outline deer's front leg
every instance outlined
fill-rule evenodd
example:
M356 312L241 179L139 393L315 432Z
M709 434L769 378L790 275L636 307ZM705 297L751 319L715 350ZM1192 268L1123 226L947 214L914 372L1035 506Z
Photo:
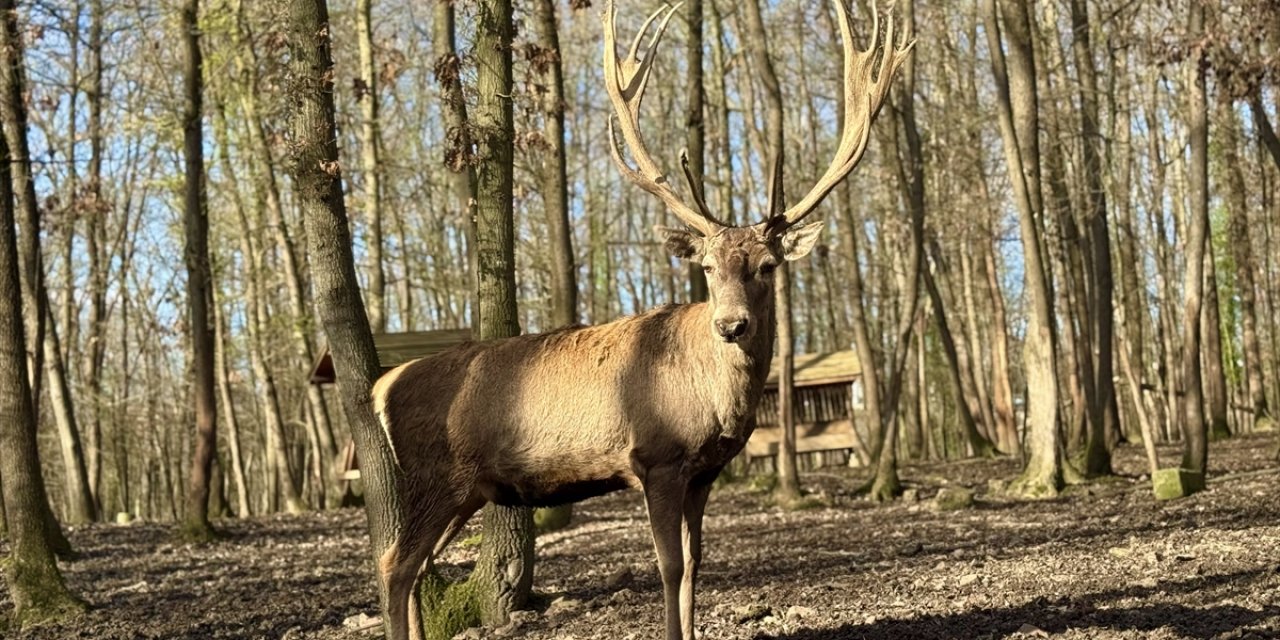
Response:
M694 622L695 594L696 580L702 557L701 539L703 516L706 504L712 485L709 481L703 485L689 487L683 507L683 577L680 590L680 614L682 625L683 640L695 640Z
M682 630L680 610L680 593L684 570L682 543L682 525L687 483L675 468L660 467L647 471L643 481L645 497L664 590L666 633L667 640L682 640Z

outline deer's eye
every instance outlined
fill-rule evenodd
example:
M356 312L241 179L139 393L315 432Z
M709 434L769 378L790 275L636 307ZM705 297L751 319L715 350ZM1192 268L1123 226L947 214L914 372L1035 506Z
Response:
M777 265L770 263L763 263L759 268L759 275L769 275L773 273L776 269Z
M715 269L714 266L710 265L703 265L703 270L705 274L709 275L713 273Z

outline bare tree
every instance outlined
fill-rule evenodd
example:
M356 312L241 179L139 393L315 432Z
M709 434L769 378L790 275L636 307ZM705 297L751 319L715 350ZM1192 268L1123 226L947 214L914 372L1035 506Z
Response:
M1208 426L1205 415L1201 362L1202 341L1201 310L1204 303L1205 274L1205 260L1209 219L1208 164L1208 135L1205 50L1203 43L1195 42L1184 65L1187 76L1187 104L1189 119L1190 162L1188 166L1188 179L1191 203L1187 231L1184 288L1182 375L1183 392L1182 403L1184 447L1182 464L1183 468L1203 473L1206 469L1208 454ZM1188 38L1199 38L1205 27L1205 8L1202 2L1192 2L1189 9Z
M357 38L359 46L359 83L356 93L361 109L360 139L364 210L368 231L367 246L370 276L367 291L370 324L375 333L385 332L387 326L386 279L383 261L383 225L381 179L381 140L379 118L378 74L374 54L372 16L372 0L356 0Z
M1025 4L1012 0L1005 0L998 11L995 0L983 0L981 7L997 91L997 105L1007 167L1018 210L1025 267L1025 279L1031 307L1023 352L1028 391L1028 463L1013 489L1030 496L1056 495L1063 486L1062 445L1058 428L1058 383L1056 377L1056 344L1053 327L1053 302L1052 281L1044 255L1039 219L1044 206L1041 194L1038 111L1035 64L1031 36L1031 17ZM1009 36L1007 64L999 17L1002 12Z
M42 476L36 438L37 429L25 367L26 351L23 322L23 304L20 292L17 239L15 235L14 195L9 168L13 162L7 143L0 137L0 292L3 302L0 306L0 476L4 477L0 485L10 551L4 564L5 578L14 607L14 623L20 629L76 614L85 608L67 589L57 566L51 541L57 536L46 528L55 525L47 515L48 501ZM6 21L12 17L13 3L0 3Z
M371 409L370 391L381 370L358 286L338 161L333 95L333 65L330 49L330 22L326 0L290 0L287 6L291 80L291 163L296 185L296 195L305 224L316 305L327 335L336 370L341 372L343 382L339 391L359 457L370 536L370 548L375 564L384 560L391 542L400 531L399 468L385 436ZM386 583L379 580L380 605L385 613L388 609Z
M184 108L183 117L185 172L184 207L185 238L186 244L184 254L187 267L187 302L189 329L192 342L194 407L196 440L190 471L184 535L194 540L208 540L214 535L208 516L211 465L216 454L216 388L213 332L210 322L210 307L212 299L212 280L208 242L209 227L203 153L203 63L200 47L199 0L186 0L181 10L181 38L184 45Z

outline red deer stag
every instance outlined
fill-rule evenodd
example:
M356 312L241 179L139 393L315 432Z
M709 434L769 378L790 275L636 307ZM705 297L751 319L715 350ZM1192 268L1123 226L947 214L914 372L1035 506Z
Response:
M775 333L772 274L780 261L803 258L816 242L822 223L797 226L855 166L863 155L872 122L913 43L896 40L892 18L876 22L872 47L856 49L844 0L835 0L844 52L844 123L834 159L814 188L798 204L783 210L778 194L781 168L775 163L769 215L760 223L740 228L717 223L698 191L690 186L697 209L687 205L671 187L645 146L637 121L659 41L678 6L659 9L645 23L623 60L617 59L615 11L611 1L604 11L604 69L606 86L621 137L638 168L624 161L613 118L609 124L614 161L626 179L658 198L692 230L659 229L668 250L679 258L699 262L707 273L711 302L666 306L603 325L468 344L400 366L380 379L373 389L373 403L403 471L403 531L380 561L389 592L389 638L399 640L420 635L412 592L420 570L484 504L549 506L631 487L643 490L662 577L668 640L694 640L694 584L701 557L702 517L713 479L747 442L771 362ZM643 37L661 19L642 58L636 57Z

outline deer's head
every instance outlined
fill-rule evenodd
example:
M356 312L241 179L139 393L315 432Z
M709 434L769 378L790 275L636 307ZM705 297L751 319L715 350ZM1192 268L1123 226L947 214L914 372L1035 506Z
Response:
M739 227L720 223L707 205L690 170L685 153L681 152L681 164L695 207L691 207L675 192L647 149L638 126L639 110L659 43L679 5L662 7L648 18L622 60L617 57L615 8L612 0L607 1L604 16L604 69L606 88L616 116L610 120L612 158L625 178L660 199L689 229L658 228L668 251L677 257L700 264L706 273L712 308L712 331L727 343L751 339L763 320L772 318L775 269L785 261L801 259L812 250L823 223L798 224L856 167L865 150L872 122L889 90L894 74L909 53L914 42L896 40L891 15L882 27L877 13L871 47L865 51L854 46L849 16L842 0L832 0L838 12L844 56L844 122L835 156L817 184L796 204L786 209L782 194L782 163L775 149L767 216L757 224ZM655 22L659 23L641 58L638 54L643 39ZM637 167L633 169L621 156L624 143Z

